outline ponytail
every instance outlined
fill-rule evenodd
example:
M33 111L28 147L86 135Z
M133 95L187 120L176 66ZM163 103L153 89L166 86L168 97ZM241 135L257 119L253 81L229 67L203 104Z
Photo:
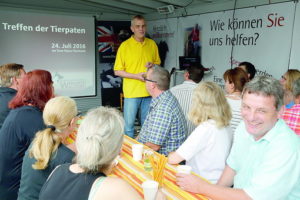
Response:
M33 169L40 170L42 170L46 168L50 159L52 154L57 150L61 142L61 138L56 134L52 128L49 127L39 132L38 131L32 143L32 146L29 152L29 156L34 158L35 160L36 158L36 162L32 165Z

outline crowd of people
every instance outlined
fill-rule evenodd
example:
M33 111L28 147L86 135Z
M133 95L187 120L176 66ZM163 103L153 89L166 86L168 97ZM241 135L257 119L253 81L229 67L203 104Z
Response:
M168 157L168 164L178 164L184 162L191 167L194 172L209 181L208 182L195 175L178 173L176 183L184 190L206 196L212 199L300 199L300 70L290 69L278 80L271 77L255 76L256 71L254 65L248 62L243 62L236 68L226 70L223 76L225 85L224 90L216 83L201 80L204 76L203 65L193 65L186 68L184 75L184 82L170 89L170 73L161 66L156 45L152 40L145 38L146 28L145 19L139 15L132 18L131 25L133 36L120 45L113 73L123 78L123 88L125 99L123 114L115 108L100 107L92 109L87 113L79 126L75 143L68 143L66 139L75 128L78 117L76 102L69 97L55 95L51 73L45 70L34 70L26 73L23 65L12 63L0 66L0 200L92 199L121 200L141 199L140 195L125 180L108 176L116 164L115 160L121 150L124 134L134 138L141 143ZM134 123L138 110L141 115L141 130L137 136L134 131ZM160 191L155 199L165 199L164 194Z

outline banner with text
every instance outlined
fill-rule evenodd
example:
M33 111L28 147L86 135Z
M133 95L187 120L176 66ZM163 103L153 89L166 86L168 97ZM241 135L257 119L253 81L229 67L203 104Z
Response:
M273 76L278 79L288 68L288 64L291 44L293 20L293 13L295 4L293 2L285 3L241 9L234 11L219 12L183 18L179 18L179 26L178 30L179 34L178 46L179 55L184 55L182 49L185 49L186 42L186 38L185 34L186 30L194 24L200 26L201 51L202 63L205 67L210 67L214 69L212 73L205 76L205 80L210 80L222 85L224 84L223 78L223 73L228 69L232 67L236 67L241 62L248 61L254 64L258 70L257 75L262 75Z
M156 43L158 47L161 60L161 66L169 68L172 68L177 66L176 62L177 54L176 50L177 48L177 20L176 18L173 18L169 19L164 19L156 21L149 21L147 24L147 33L149 34L150 38L154 40Z
M223 77L223 73L228 69L236 67L240 62L247 61L253 63L257 69L257 75L261 75L272 76L278 79L288 70L290 59L290 68L299 68L300 61L296 56L300 49L300 12L298 12L294 23L295 6L300 6L292 2L274 4L227 11L177 18L153 21L149 22L148 31L155 36L155 32L153 27L162 27L161 30L165 29L169 29L168 33L173 32L176 26L176 21L178 21L177 32L169 43L168 54L167 59L171 61L164 64L166 68L171 69L175 65L179 69L178 56L200 56L203 65L208 68L212 68L212 72L205 75L204 79L216 82L220 85L224 84ZM198 37L193 36L196 32ZM295 25L293 34L293 25Z

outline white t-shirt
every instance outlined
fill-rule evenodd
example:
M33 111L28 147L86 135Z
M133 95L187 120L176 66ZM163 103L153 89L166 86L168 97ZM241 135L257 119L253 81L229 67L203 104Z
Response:
M218 129L214 120L208 120L208 121L201 123L191 134L184 143L180 146L176 152L182 157L186 160L186 164L192 167L192 171L207 179L213 183L216 183L220 177L224 169L226 160L231 148L232 140L232 131L230 126L225 127Z
M231 127L233 131L234 133L237 126L238 126L242 119L241 114L241 99L237 99L237 100L226 97L228 103L231 108L232 114L232 118L230 124Z

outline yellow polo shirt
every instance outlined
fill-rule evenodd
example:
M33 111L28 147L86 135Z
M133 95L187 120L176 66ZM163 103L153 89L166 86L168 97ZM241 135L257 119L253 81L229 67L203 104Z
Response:
M122 70L126 72L136 74L147 71L147 68L145 66L147 62L150 62L159 65L161 61L159 55L157 46L155 42L151 39L145 38L144 42L138 42L132 37L127 40L123 42L120 46L118 50L117 55L114 66L114 70L117 71ZM145 97L149 96L145 86L145 82L135 79L123 78L123 92L125 98L130 98Z

